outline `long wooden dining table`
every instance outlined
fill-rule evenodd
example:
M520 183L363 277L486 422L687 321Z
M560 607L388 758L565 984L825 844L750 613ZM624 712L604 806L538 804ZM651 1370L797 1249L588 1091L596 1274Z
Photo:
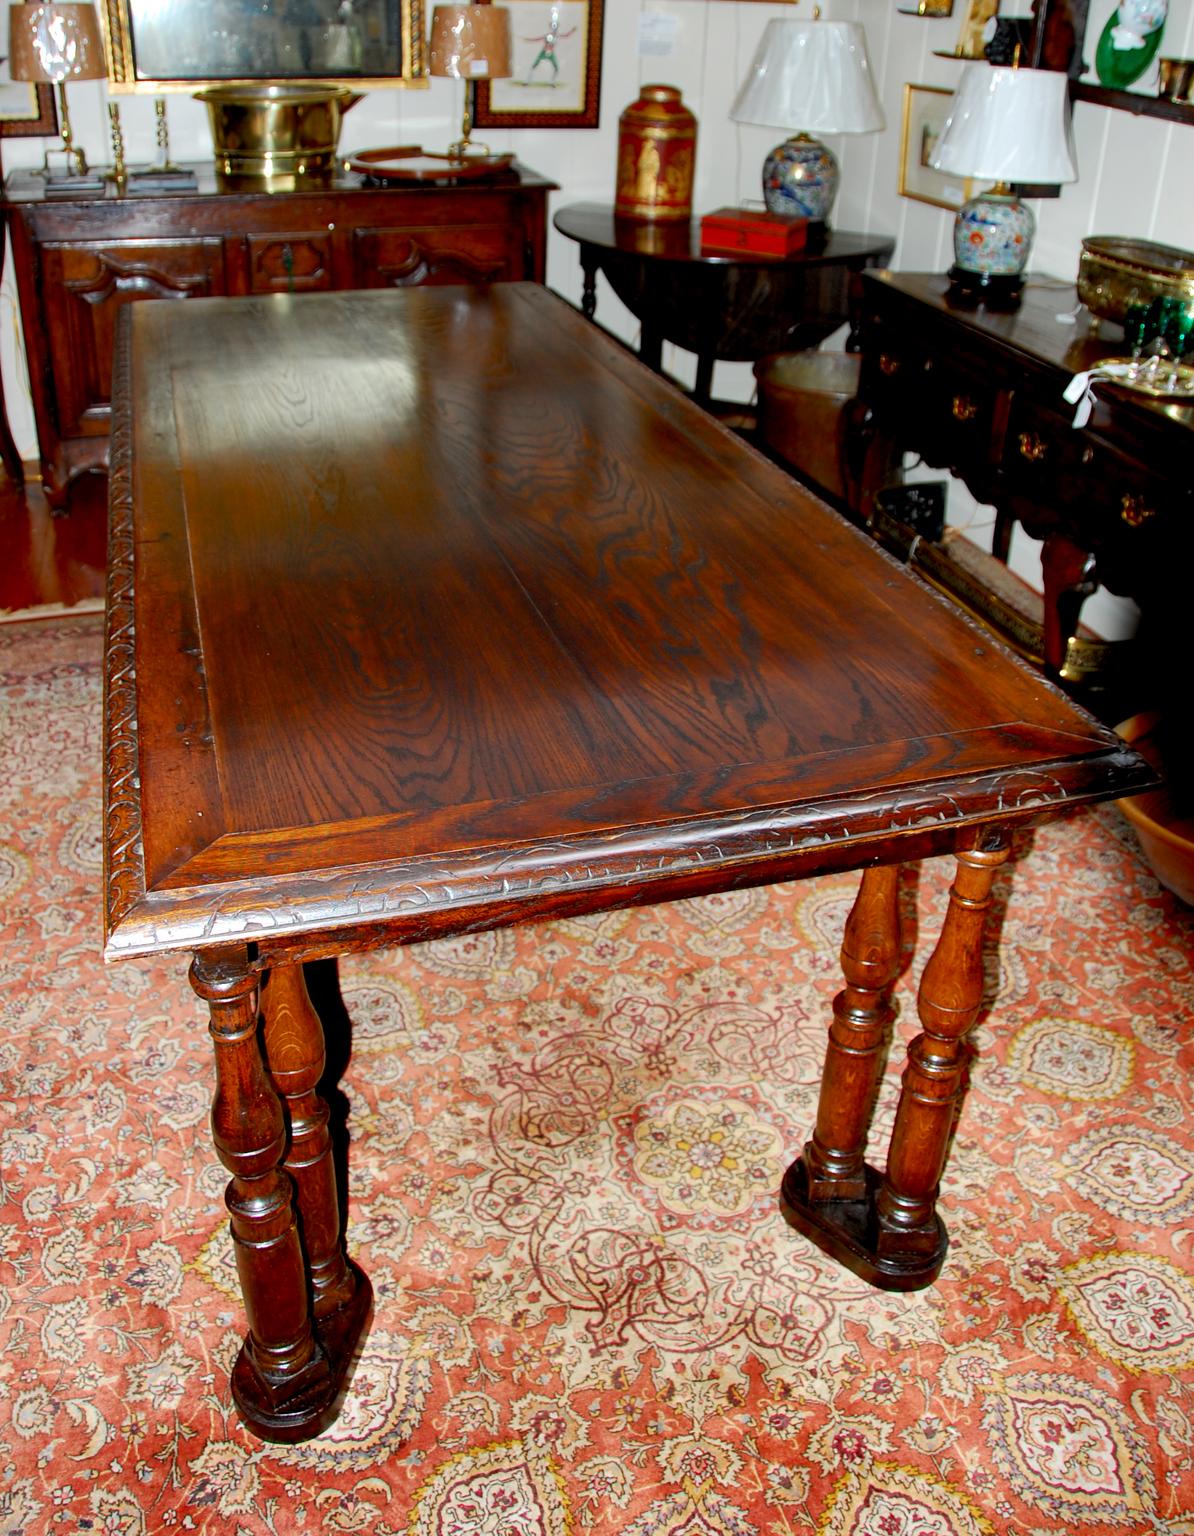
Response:
M946 1253L936 1197L958 1104L967 1032L983 1002L983 923L1014 829L1153 782L1134 752L825 506L541 286L513 284L142 304L126 309L114 383L105 747L106 958L189 955L191 984L208 1005L215 1058L214 1143L230 1178L226 1199L249 1330L231 1379L243 1421L262 1437L295 1441L318 1433L332 1418L371 1305L369 1282L347 1255L321 1079L325 1044L303 965L347 952L850 869L863 872L841 949L844 985L832 1008L816 1126L783 1180L779 1209L800 1231L876 1285L909 1289L931 1282ZM945 853L957 859L948 912L919 986L920 1035L911 1045L885 1164L865 1160L900 957L899 864Z

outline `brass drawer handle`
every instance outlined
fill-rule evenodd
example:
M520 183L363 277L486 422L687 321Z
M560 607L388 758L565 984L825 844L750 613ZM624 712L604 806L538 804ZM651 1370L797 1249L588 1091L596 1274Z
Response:
M1121 518L1130 527L1139 527L1156 515L1156 509L1148 505L1143 497L1126 492L1121 498Z
M1029 462L1040 462L1047 456L1047 446L1045 442L1036 432L1021 432L1018 439L1019 450L1022 457Z
M899 358L882 352L879 357L879 368L884 375L890 377L899 372L901 364Z
M970 397L963 394L957 394L952 397L952 414L955 420L962 422L968 422L974 420L978 413L978 404Z

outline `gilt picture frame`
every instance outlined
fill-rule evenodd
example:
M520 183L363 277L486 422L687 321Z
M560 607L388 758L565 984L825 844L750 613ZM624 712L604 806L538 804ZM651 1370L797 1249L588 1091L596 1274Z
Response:
M900 195L938 207L955 211L975 193L975 185L971 179L936 170L928 164L928 158L952 108L955 93L948 88L906 83L904 93L898 191Z
M474 125L481 128L598 128L599 114L604 8L603 0L510 0L513 75L508 79L476 82Z

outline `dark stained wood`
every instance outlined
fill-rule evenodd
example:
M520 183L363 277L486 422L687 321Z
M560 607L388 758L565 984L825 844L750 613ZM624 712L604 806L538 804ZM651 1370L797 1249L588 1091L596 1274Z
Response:
M751 253L701 252L700 219L678 223L655 223L617 218L611 205L581 203L558 210L553 219L556 229L579 244L584 278L583 313L592 320L596 311L596 277L600 272L641 325L639 357L659 371L665 340L698 355L694 399L709 406L715 360L754 361L770 353L816 346L849 318L851 279L868 267L884 265L894 251L894 238L833 229L784 259Z
M814 1202L862 1200L866 1195L865 1145L894 1015L889 994L900 965L899 865L866 869L846 927L841 952L841 963L847 986L835 999L821 1083L816 1129L803 1154L808 1198Z
M222 1056L217 1133L243 1252L257 1230L271 1243L241 1265L251 1325L233 1390L246 1423L268 1437L300 1438L322 1428L368 1311L368 1282L344 1295L314 1085L322 1049L297 962L384 944L851 867L870 873L847 938L830 1091L844 1099L819 1121L827 1173L856 1193L886 993L899 954L892 867L900 860L956 850L963 873L921 1013L928 1039L911 1068L951 1105L957 1075L937 1072L971 1017L975 939L989 850L1015 825L1153 783L1132 750L920 585L859 532L536 285L196 301L129 308L116 361L105 741L106 956L193 951ZM813 1201L820 1211L860 1208L876 1284L921 1284L942 1145L909 1109L877 1253L877 1175L864 1170L865 1199ZM286 1121L252 1036L254 972L265 972L265 1050L289 1108L291 1167L317 1237L303 1259L315 1328L301 1323L278 1126Z
M69 518L54 516L34 475L23 486L1 477L0 481L0 613L57 604L69 609L87 599L102 598L104 592L107 533L107 480L98 476L82 476L72 487Z
M352 1298L355 1281L344 1254L331 1145L328 1130L329 1108L316 1091L326 1065L322 1025L309 997L301 965L280 965L269 972L262 984L263 1040L266 1062L275 1087L286 1102L290 1136L285 1165L294 1182L302 1227L302 1244L312 1288L313 1313L318 1319L346 1305Z
M964 1064L963 1043L977 1016L983 995L982 939L995 874L1010 853L1006 837L987 835L982 846L958 851L956 874L940 939L923 972L917 1000L922 1032L911 1042L888 1157L886 1173L876 1201L878 1262L908 1267L920 1260L919 1268L934 1277L945 1255L945 1230L936 1212L936 1196L957 1111Z
M1013 523L1042 541L1046 587L1044 650L1051 676L1059 675L1069 637L1076 632L1083 599L1098 585L1136 600L1161 637L1153 643L1158 683L1184 642L1184 615L1194 564L1194 482L1189 471L1194 440L1194 404L1178 404L1098 383L1094 411L1085 427L1074 429L1074 407L1062 397L1072 377L1125 350L1119 325L1102 327L1082 308L1075 324L1060 324L1057 317L1079 309L1074 286L1041 278L1025 287L1020 307L1010 314L953 304L943 274L866 273L859 282L860 338L863 355L859 400L852 419L857 437L873 436L879 445L870 462L894 478L905 450L959 475L981 501L994 504L999 516L997 549L1005 558ZM873 514L873 485L856 510L865 520Z
M368 185L358 174L344 172L329 184L286 193L225 190L210 165L196 168L196 190L123 196L112 183L98 196L47 200L40 176L17 171L8 179L1 211L9 224L45 489L55 508L65 507L67 485L85 470L104 469L108 459L114 327L125 304L147 300L506 280L544 280L547 196L555 184L517 166L483 182L408 187Z

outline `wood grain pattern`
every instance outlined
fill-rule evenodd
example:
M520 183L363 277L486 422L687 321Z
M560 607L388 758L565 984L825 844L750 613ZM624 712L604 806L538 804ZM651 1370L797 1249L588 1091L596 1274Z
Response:
M110 838L108 955L252 940L282 946L379 924L391 941L827 868L916 857L971 822L1036 819L1068 803L1132 790L1149 772L1124 744L1017 663L841 520L539 288L520 284L491 289L304 295L133 309L114 485L113 536L135 501L136 627L154 661L137 667L141 841Z

